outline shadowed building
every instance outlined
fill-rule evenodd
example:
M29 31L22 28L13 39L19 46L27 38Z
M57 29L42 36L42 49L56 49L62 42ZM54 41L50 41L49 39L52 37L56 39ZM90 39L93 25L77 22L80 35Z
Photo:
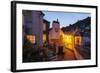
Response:
M46 57L43 56L47 54L43 54L45 53L43 46L45 41L48 42L49 27L49 23L51 22L47 22L49 21L43 19L44 13L43 15L42 11L37 11L27 10L23 10L22 15L23 13L23 18L22 16L23 20L23 62L29 62L44 61L42 60ZM42 55L40 54L43 53Z
M43 18L44 14L40 11L24 10L23 11L23 23L24 31L23 29L24 33L23 31L24 35L28 36L29 40L34 42L31 43L37 44L39 46L43 45L43 41L42 37L43 39L42 33L43 35ZM33 37L32 38L32 36L33 36Z
M49 32L50 22L44 19L43 22L43 43L48 43L49 41Z

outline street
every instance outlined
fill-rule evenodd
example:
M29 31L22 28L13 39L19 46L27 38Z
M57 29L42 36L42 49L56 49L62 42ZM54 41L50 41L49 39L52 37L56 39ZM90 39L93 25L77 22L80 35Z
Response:
M64 55L64 60L75 60L76 59L74 51L67 48L66 49Z
M64 53L63 54L59 54L55 56L56 57L52 60L56 61L60 61L69 60L76 60L76 58L73 50L71 50L67 48L66 48Z

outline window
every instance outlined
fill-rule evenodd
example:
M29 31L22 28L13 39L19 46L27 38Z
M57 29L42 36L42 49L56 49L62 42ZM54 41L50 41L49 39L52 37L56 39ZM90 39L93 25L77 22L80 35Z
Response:
M28 35L26 36L29 41L33 44L37 43L36 42L36 37L33 35Z

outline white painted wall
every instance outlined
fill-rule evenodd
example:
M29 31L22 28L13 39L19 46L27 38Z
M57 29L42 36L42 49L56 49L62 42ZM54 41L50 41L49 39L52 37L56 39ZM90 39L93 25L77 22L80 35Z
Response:
M10 52L11 54L10 49L10 28L11 30L10 25L10 1L12 0L1 0L0 3L0 73L11 73L10 70ZM100 73L100 67L96 68L89 68L73 69L57 70L47 71L43 71L33 72L36 73ZM64 3L71 4L69 3L74 4L82 4L93 5L97 5L99 6L99 10L98 14L99 12L98 17L99 15L100 17L100 0L32 0L30 1L35 1L40 2L38 1L43 2L51 2ZM99 67L100 65L100 57L98 58L99 60ZM98 51L100 52L100 44L99 46ZM34 73L32 72L24 72L27 73ZM100 37L100 33L99 32L98 37ZM100 42L100 38L97 40L99 40L99 44ZM98 19L99 21L100 19L100 18L99 16ZM100 28L100 25L99 26L98 24L98 28ZM98 53L99 57L100 55L100 53ZM100 24L100 20L99 22L99 24ZM100 32L100 29L98 29L99 30ZM22 73L24 73L23 71Z

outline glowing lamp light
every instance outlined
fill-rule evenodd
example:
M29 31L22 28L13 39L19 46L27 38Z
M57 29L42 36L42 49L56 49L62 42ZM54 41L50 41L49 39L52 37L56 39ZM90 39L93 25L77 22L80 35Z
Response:
M72 43L72 40L73 36L71 35L64 35L64 42L68 43Z
M73 35L69 35L65 34L63 39L64 45L66 48L73 49L74 47L74 36Z

